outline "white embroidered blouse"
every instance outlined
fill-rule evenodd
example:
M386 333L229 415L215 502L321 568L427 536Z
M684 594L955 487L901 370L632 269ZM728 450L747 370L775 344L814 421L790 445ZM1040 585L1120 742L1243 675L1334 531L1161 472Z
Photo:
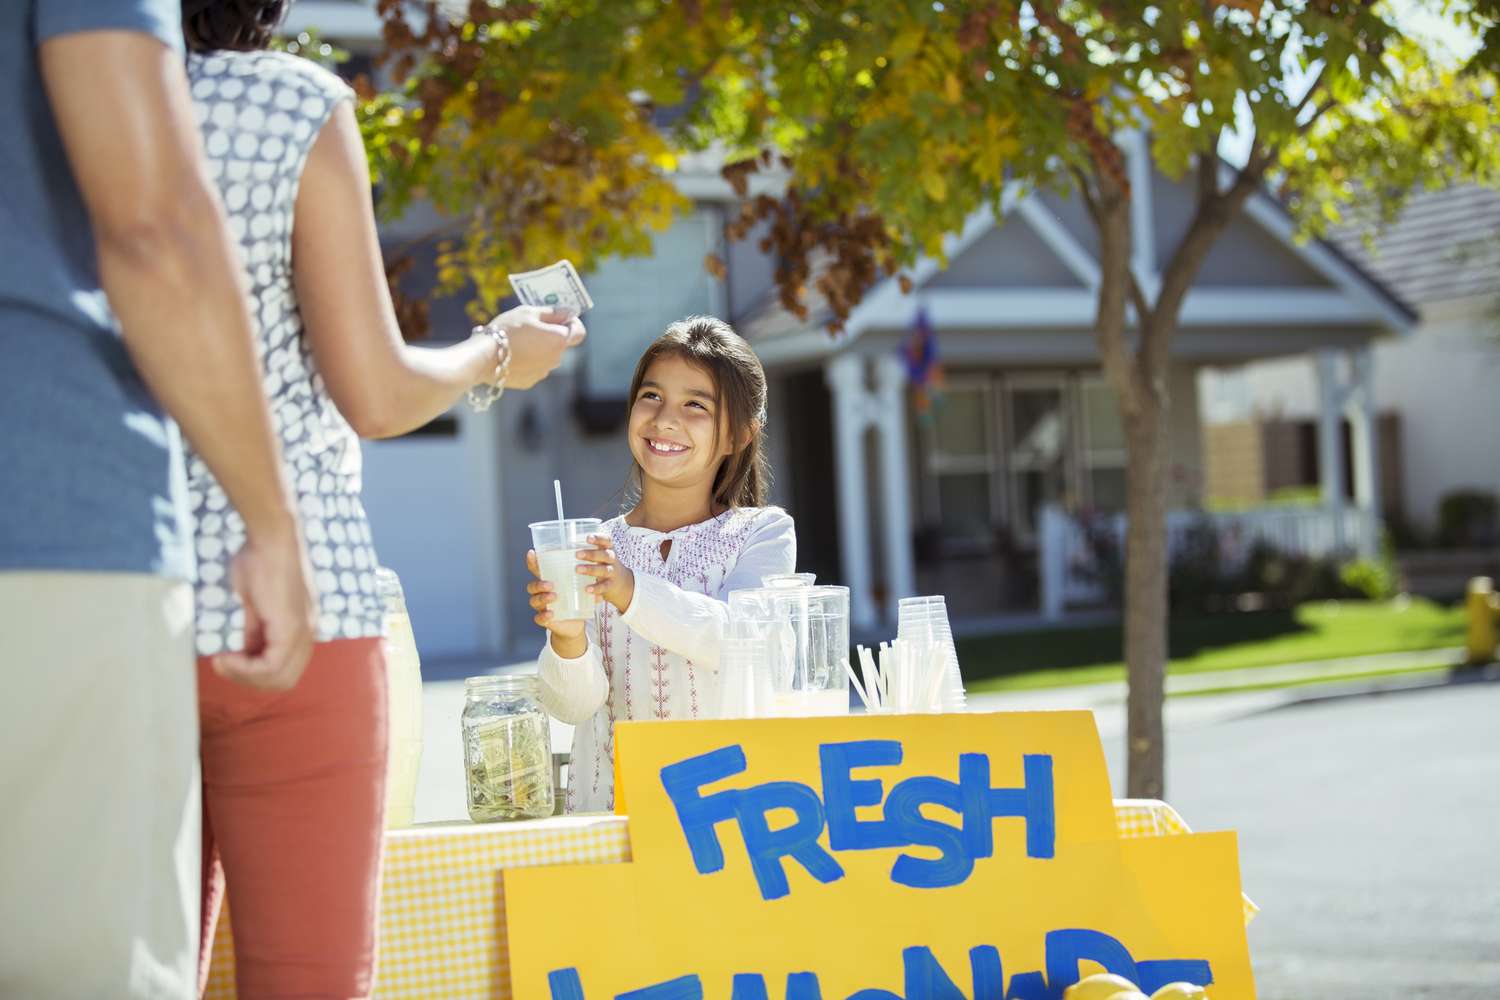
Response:
M576 659L565 659L555 654L549 641L538 658L542 703L553 716L575 726L568 779L567 808L570 813L613 810L613 728L615 720L693 718L710 715L717 702L719 645L729 625L727 598L732 590L760 586L763 576L794 572L796 557L794 522L781 508L733 508L720 516L666 533L629 526L619 517L602 526L612 537L618 561L635 573L635 590L630 606L623 614L603 601L585 629L589 649ZM660 549L669 539L672 543L665 560Z

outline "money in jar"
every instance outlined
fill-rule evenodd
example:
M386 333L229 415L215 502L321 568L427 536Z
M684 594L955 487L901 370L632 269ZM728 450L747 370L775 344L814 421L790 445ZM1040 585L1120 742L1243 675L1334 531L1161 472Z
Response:
M533 673L467 678L462 723L468 810L473 821L486 822L550 817L554 810L549 717L539 703L538 679Z

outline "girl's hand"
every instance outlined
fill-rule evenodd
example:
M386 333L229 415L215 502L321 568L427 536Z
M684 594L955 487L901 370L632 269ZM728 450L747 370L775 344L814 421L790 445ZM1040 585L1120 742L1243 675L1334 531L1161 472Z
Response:
M579 551L579 575L594 577L598 582L588 587L589 592L606 601L622 613L629 608L634 592L634 576L632 571L619 563L613 551L612 539L606 535L592 535L589 539L594 548Z
M568 659L583 653L578 647L586 641L584 636L585 624L584 620L555 620L549 606L557 600L557 595L551 582L541 579L537 555L533 549L527 552L526 563L529 570L537 579L527 585L530 605L535 612L534 620L536 624L551 632L554 638L554 650Z

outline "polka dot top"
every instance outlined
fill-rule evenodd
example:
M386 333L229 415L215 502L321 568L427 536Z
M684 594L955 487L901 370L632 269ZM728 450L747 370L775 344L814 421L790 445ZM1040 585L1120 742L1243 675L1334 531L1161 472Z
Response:
M302 58L275 52L219 52L189 55L187 67L195 114L203 135L209 170L218 186L247 268L263 384L296 499L319 594L318 641L380 636L383 618L373 575L378 563L361 500L361 454L358 438L331 400L307 343L292 280L292 229L298 184L306 159L321 129L338 103L353 97L350 88L331 73ZM243 647L244 612L230 584L230 560L245 541L244 524L199 456L188 452L188 495L195 514L198 569L196 644L200 656Z

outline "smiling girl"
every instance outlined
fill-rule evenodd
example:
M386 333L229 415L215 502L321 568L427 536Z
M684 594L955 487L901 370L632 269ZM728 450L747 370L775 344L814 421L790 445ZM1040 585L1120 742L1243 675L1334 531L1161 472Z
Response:
M763 576L793 572L796 547L793 520L779 508L765 506L769 475L763 442L767 388L762 366L747 343L720 319L696 316L672 324L641 358L632 381L628 434L637 502L627 513L606 523L592 541L597 547L579 552L580 572L599 581L589 587L599 600L593 621L555 620L548 606L557 599L552 583L539 579L527 586L536 620L550 635L538 661L543 704L559 720L576 725L566 799L569 812L613 809L613 727L616 720L697 718L716 704L719 644L728 626L727 596L734 589L760 586ZM530 552L527 567L539 577L536 553Z

